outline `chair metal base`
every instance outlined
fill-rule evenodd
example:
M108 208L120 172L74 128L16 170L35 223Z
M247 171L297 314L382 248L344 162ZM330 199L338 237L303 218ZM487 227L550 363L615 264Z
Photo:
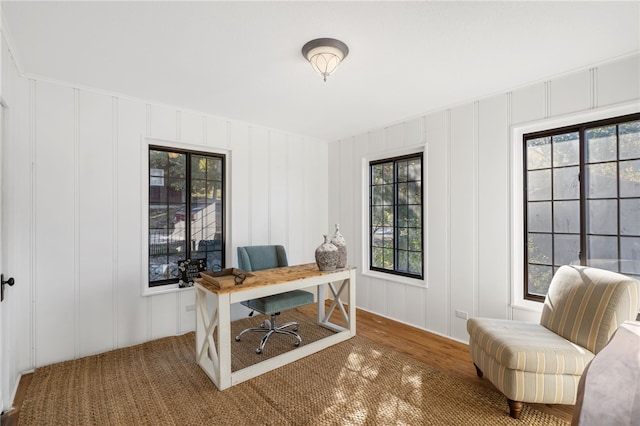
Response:
M267 332L262 338L260 343L256 351L257 354L261 354L270 336L275 333L289 335L295 337L294 346L299 346L302 341L301 337L295 332L298 330L299 326L297 322L288 322L282 325L276 325L276 316L280 314L280 312L271 314L271 320L264 320L260 327L247 328L234 338L236 341L240 341L242 335L248 332ZM293 327L293 330L288 330L287 327Z

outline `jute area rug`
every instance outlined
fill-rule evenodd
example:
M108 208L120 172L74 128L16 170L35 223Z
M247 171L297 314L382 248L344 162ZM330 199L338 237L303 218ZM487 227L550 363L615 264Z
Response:
M101 354L39 368L35 371L19 416L18 425L343 425L567 425L558 418L525 406L519 422L509 417L505 398L500 394L438 371L409 357L358 336L298 361L220 392L195 362L195 334L187 333ZM233 343L234 369L292 347L288 337L282 336L269 342L262 356L254 353L259 335ZM300 331L306 342L327 332L308 321L308 317L294 311L282 314L282 321L297 320L302 322ZM235 322L232 337L240 330L261 322L255 317Z

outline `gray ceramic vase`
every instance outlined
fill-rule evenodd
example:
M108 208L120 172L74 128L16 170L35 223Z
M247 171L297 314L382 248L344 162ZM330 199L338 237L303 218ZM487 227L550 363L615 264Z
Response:
M324 235L324 243L317 247L315 253L315 257L318 268L322 271L330 271L335 270L338 262L338 248L329 241L328 235Z
M345 240L339 229L339 224L335 224L335 232L330 242L338 248L338 262L335 268L344 268L347 263L347 249Z

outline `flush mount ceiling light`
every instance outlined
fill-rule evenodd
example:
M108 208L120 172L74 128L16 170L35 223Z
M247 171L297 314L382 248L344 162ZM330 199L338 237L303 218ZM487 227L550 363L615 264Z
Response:
M309 61L312 66L323 78L326 83L326 77L332 74L340 63L348 54L349 50L346 44L339 40L328 38L319 38L307 42L302 48L302 55Z

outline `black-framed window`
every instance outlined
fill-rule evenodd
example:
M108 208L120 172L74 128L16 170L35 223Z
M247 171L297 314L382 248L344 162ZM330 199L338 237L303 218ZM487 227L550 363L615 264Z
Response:
M149 146L148 247L148 270L149 286L155 286L178 283L178 263L187 259L206 259L206 267L210 270L225 264L224 252L225 188L225 155L154 146Z
M640 278L640 113L524 135L524 204L525 260L524 291L525 299L542 301L545 297L552 277L559 267L566 264L590 265Z
M374 161L369 163L369 221L370 225L369 234L370 247L369 254L369 266L371 270L422 279L424 274L423 249L423 154L419 153L405 156Z

